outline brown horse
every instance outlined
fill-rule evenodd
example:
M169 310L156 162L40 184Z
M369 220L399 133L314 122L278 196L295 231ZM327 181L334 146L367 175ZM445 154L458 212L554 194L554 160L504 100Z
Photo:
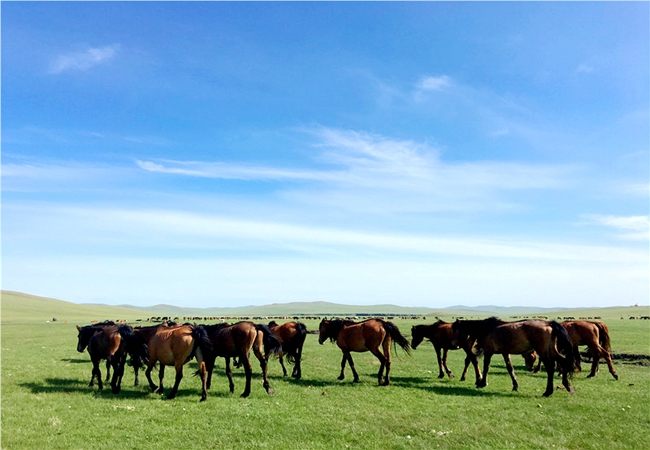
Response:
M580 357L578 346L585 345L587 346L593 358L592 363L591 371L587 378L593 377L597 374L599 361L601 357L605 359L610 373L617 381L619 377L613 366L611 355L611 348L610 339L607 326L602 321L565 321L561 323L566 329L572 344L576 367L581 372ZM541 360L535 371L536 372L540 371Z
M487 386L487 377L489 370L492 354L502 354L509 374L513 384L513 391L518 391L518 384L509 354L526 354L535 351L543 362L547 372L547 386L543 396L547 397L553 394L553 376L556 361L563 366L563 373L562 383L570 394L575 393L566 376L573 373L573 354L569 337L564 327L555 321L535 320L527 320L516 322L504 322L499 319L493 317L482 321L482 325L474 331L471 330L472 324L466 323L475 321L456 321L453 325L454 332L458 339L462 339L473 333L477 340L478 351L484 355L484 368L483 375L477 387L481 388ZM564 353L563 357L560 352Z
M401 334L397 326L391 322L380 319L371 319L358 323L351 321L323 319L319 326L319 343L323 344L328 338L336 343L343 353L343 358L341 364L341 372L338 379L343 381L345 365L348 361L354 377L354 382L358 382L359 378L350 353L370 351L380 362L380 368L378 374L378 385L389 385L390 381L389 376L391 364L390 347L392 340L410 355L410 346L407 339ZM384 379L383 375L384 367L386 372Z
M139 343L131 327L127 325L118 325L109 321L98 324L81 327L77 326L78 332L78 341L77 350L82 353L87 346L93 366L89 387L94 385L94 379L97 379L98 389L103 391L103 386L100 368L100 362L105 358L107 369L107 382L110 377L110 368L113 367L113 376L111 380L112 393L120 393L122 380L127 354L131 354L136 376L135 386L138 384L137 372L143 360L146 360L146 348Z
M444 378L446 372L449 378L453 378L452 372L447 365L447 356L449 350L455 350L461 348L459 344L453 341L453 336L452 323L439 320L433 324L413 326L411 330L412 339L411 344L411 348L416 349L423 340L425 338L429 339L435 349L439 368L439 373L438 378ZM478 373L477 378L480 378L480 372L476 359L471 358L471 349L474 343L473 341L463 346L464 349L469 347L470 353L466 355L464 368L460 381L466 380L466 375L470 363L474 362L476 372ZM443 352L441 358L441 349Z
M195 356L200 367L198 373L201 377L202 387L201 401L205 401L207 397L206 382L206 368L203 355L209 352L211 348L207 335L202 327L188 324L168 326L164 324L146 327L138 327L133 330L148 347L148 363L145 373L151 388L154 393L164 394L163 382L165 366L174 366L176 373L174 386L168 395L168 399L173 399L177 393L180 382L183 376L183 366ZM160 361L159 374L159 386L155 386L150 375L156 363Z
M271 331L278 339L282 345L282 349L279 353L279 359L285 378L288 374L283 361L283 355L286 354L288 362L294 364L294 368L291 376L299 380L301 377L301 359L303 346L306 338L307 332L306 326L299 322L289 322L279 325L274 321L272 321L267 325Z
M239 363L244 365L246 380L246 385L241 397L246 397L250 396L252 371L249 355L252 349L259 362L263 373L263 386L269 395L273 395L274 391L270 386L268 378L268 357L281 351L282 345L266 325L257 324L247 321L243 321L232 325L224 324L206 325L202 326L209 337L212 349L205 354L205 360L207 375L207 388L209 389L216 357L224 357L226 361L226 371L229 381L230 392L234 393L234 386L230 358L238 358Z

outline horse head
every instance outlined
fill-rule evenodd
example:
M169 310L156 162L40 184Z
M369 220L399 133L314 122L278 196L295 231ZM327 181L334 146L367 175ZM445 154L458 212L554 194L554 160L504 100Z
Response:
M81 327L77 325L78 335L78 340L77 351L81 353L84 352L85 348L87 347L92 336L95 334L96 330L93 326L87 326Z
M329 336L328 333L329 329L330 321L325 319L322 319L319 325L319 336L318 343L322 345Z
M421 325L419 326L412 326L411 333L412 339L411 344L411 348L416 349L418 345L422 342L424 337L422 331L422 327Z

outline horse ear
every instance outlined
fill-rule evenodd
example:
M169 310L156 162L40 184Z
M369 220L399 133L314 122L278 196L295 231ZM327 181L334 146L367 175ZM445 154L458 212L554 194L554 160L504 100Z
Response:
M81 327L77 325L76 326L77 330L80 331L81 331Z

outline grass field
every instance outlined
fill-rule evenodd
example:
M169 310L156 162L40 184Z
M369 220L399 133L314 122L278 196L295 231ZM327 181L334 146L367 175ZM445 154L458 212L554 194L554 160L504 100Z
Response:
M340 366L341 352L334 344L319 345L315 334L308 335L304 351L303 380L283 379L278 361L270 361L270 378L276 393L272 398L265 393L255 361L252 395L246 399L238 397L244 387L243 370L235 370L236 395L229 394L223 361L219 358L207 402L200 404L200 380L191 376L197 365L189 362L178 395L173 401L150 393L143 374L140 387L133 387L133 371L128 367L120 395L87 387L91 370L88 354L76 352L76 324L87 324L93 319L124 317L135 321L128 310L74 305L30 297L2 298L2 449L210 448L361 449L439 448L650 449L650 369L646 359L615 359L615 366L621 378L616 382L602 365L596 378L586 379L586 372L574 376L575 396L559 389L549 398L542 398L546 376L524 372L522 357L513 356L521 391L513 392L502 358L494 357L488 387L478 391L473 385L473 374L467 382L437 378L438 371L432 346L425 342L409 357L399 349L393 357L392 384L387 387L376 386L377 360L368 353L353 355L361 380L354 385L348 368L346 381L336 381ZM650 355L650 321L627 319L631 315L648 315L648 307L574 311L575 315L600 315L609 327L615 355ZM450 352L449 365L459 378L463 362L461 351ZM410 326L435 320L394 320L401 330L410 339ZM172 386L173 371L166 371L166 386ZM67 319L47 323L55 313ZM305 321L310 331L317 328L316 321Z

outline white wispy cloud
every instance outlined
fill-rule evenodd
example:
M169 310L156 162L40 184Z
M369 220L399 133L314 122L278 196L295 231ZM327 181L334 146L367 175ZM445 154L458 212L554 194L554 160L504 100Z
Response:
M418 91L440 91L453 85L452 78L446 75L442 75L437 77L429 76L424 77L419 80L416 87Z
M455 209L471 207L484 208L500 203L498 192L534 189L563 189L571 185L570 177L577 169L568 166L489 161L460 162L450 163L441 160L437 150L428 145L407 140L397 140L377 135L322 127L309 130L316 140L314 147L320 151L310 163L318 163L317 168L308 169L285 167L254 166L234 163L156 160L136 160L137 166L146 171L204 178L249 180L309 181L319 183L319 189L302 188L298 190L285 186L285 193L295 199L302 198L305 203L327 204L337 200L341 206L356 209L363 203L365 209L392 211L402 209L427 211Z
M624 216L602 215L589 215L588 218L601 225L618 231L618 237L625 240L646 241L650 239L650 218L647 216Z
M48 72L51 74L60 74L67 71L76 71L74 70L84 71L101 64L105 63L114 58L120 47L119 43L102 47L92 47L82 51L61 54L55 57L51 63Z

